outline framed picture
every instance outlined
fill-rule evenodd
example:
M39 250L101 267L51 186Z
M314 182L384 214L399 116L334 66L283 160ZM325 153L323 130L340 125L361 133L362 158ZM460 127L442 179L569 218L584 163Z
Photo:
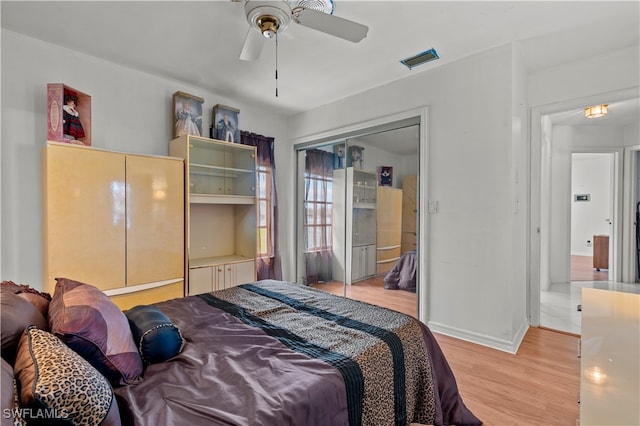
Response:
M345 168L345 144L343 143L341 144L335 145L333 146L334 156L334 169L340 169Z
M59 83L47 84L47 99L48 109L47 113L48 125L48 140L82 145L91 146L91 96L63 84Z
M237 143L240 143L239 115L240 111L238 109L223 105L218 104L213 107L213 115L212 119L213 125L213 133L212 137L219 140Z
M204 100L205 99L179 91L173 94L174 128L174 137L178 137L187 134L198 136L202 136L202 116Z
M357 169L364 169L364 147L353 145L348 147L347 163L347 167L353 167Z
M392 186L393 168L392 166L382 166L378 167L378 173L379 185L382 186Z

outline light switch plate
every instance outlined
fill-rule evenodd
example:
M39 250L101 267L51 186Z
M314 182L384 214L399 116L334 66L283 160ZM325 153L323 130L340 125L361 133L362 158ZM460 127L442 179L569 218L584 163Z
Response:
M438 201L429 201L428 204L428 213L430 214L434 214L438 212Z

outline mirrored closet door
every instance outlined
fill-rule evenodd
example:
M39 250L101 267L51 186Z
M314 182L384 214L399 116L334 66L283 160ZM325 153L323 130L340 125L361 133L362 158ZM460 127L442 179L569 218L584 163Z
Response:
M416 255L419 134L419 125L414 125L401 128L297 147L297 255L296 276L298 282L329 292L385 306L417 316L417 268Z

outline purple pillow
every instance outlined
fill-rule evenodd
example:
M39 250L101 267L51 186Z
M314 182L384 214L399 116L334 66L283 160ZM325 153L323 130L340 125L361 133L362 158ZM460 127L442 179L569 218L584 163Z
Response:
M1 352L2 358L6 360L9 364L13 365L19 341L24 331L27 326L34 325L43 330L48 330L49 327L46 319L35 306L20 296L9 291L0 290L0 309L1 341L2 339Z
M93 286L64 278L57 278L56 289L49 307L49 323L51 331L71 348L83 357L110 381L114 385L121 385L134 382L142 375L143 367L141 357L134 342L126 315L100 290Z
M5 291L13 293L32 303L41 313L46 319L48 315L48 306L52 297L48 293L39 291L27 285L21 284L17 284L11 281L3 281L0 284L1 291L5 292Z

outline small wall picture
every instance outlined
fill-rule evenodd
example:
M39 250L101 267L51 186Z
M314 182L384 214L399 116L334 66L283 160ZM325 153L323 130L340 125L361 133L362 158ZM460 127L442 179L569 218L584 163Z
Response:
M364 169L364 147L353 145L348 147L347 163L347 167L353 167L357 169Z
M379 185L382 186L392 186L393 167L391 166L379 166L378 169Z
M220 104L218 104L213 107L213 133L212 137L219 140L236 143L240 143L239 114L241 110Z
M174 129L174 137L178 137L187 134L198 136L202 136L202 116L204 100L205 99L179 91L173 94L174 118L175 118Z
M345 167L345 144L339 144L333 146L334 154L334 169L341 169Z

